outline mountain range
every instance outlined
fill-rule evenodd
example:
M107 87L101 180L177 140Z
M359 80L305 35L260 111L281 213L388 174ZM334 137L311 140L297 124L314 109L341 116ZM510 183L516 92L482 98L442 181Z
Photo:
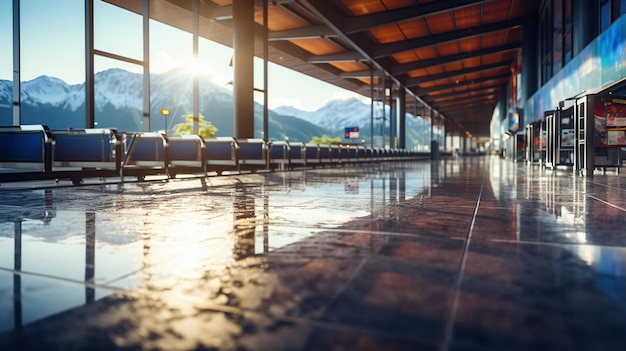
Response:
M332 100L316 111L303 111L287 105L268 111L269 139L283 140L287 137L292 141L308 142L312 137L326 135L343 138L344 129L350 127L360 127L360 138L369 139L371 105L354 98L346 100ZM41 76L32 80L21 82L21 102L22 124L45 124L52 129L85 128L85 84L69 84L55 77ZM98 127L115 128L120 131L142 131L143 107L143 75L119 69L111 69L97 73L94 78L95 102L95 120ZM184 122L184 116L192 112L192 79L181 71L173 70L165 73L151 75L151 130L163 129L165 122L160 109L171 109L171 114L166 118L170 132L175 124ZM201 78L199 85L200 114L218 128L217 136L229 136L233 134L233 100L232 91ZM407 115L406 138L408 148L424 144L430 137L428 126L424 120ZM11 125L12 81L0 80L0 125ZM262 137L262 105L255 103L255 137ZM374 125L375 141L380 139L382 128L380 119L376 119ZM378 103L374 106L374 116L382 116L382 104ZM385 134L389 135L389 124L387 120Z

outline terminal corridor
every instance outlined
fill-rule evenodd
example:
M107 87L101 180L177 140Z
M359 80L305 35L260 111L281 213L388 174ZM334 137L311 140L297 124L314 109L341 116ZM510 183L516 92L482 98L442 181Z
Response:
M494 156L475 156L436 161L394 162L306 170L125 183L90 184L74 187L61 183L41 188L26 184L0 184L0 350L566 350L626 350L626 179L612 172L582 178L567 170L547 170L535 165L507 161Z

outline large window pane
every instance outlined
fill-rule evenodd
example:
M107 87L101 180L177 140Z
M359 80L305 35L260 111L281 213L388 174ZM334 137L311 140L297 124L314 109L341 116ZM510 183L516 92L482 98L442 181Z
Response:
M95 80L94 78L95 127L110 128L115 128L120 131L129 131L138 132L143 130L143 83L142 66L100 56L96 56L94 60Z
M143 131L143 66L135 63L143 61L143 18L141 14L126 10L99 0L95 0L94 5L94 47L97 51L94 60L94 100L95 104L94 121L94 127L101 127L115 128L121 131ZM131 9L142 10L141 0L130 0L124 5ZM128 58L127 62L98 55L98 51L104 54L112 54L122 58Z
M193 38L191 34L156 21L150 20L150 68L151 72L150 109L150 130L156 131L164 129L164 116L159 112L163 109L171 110L167 119L168 132L172 132L174 126L179 123L184 123L187 116L193 114L193 73L196 66L193 62ZM191 21L191 14L188 19Z
M0 61L0 125L12 125L12 92L13 86L12 81L13 63L12 59L13 55L12 38L12 1L2 0L0 3L0 51L5 58Z
M118 7L102 1L94 1L94 48L102 51L137 60L143 60L143 17L139 14ZM126 0L125 6L141 9L141 0Z
M81 128L85 127L84 94L85 69L84 42L84 0L45 1L37 0L20 0L20 23L21 57L20 67L21 77L22 124L46 124L52 129Z
M215 135L222 136L233 136L233 113L232 92L233 70L230 64L230 60L233 56L233 49L200 37L199 43L198 68L197 72L199 75L199 94L200 111L201 115L218 129Z

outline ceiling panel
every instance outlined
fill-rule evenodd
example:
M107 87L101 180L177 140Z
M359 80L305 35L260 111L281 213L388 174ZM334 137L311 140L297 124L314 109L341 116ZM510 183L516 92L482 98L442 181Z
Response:
M484 3L483 12L484 23L489 23L498 22L510 19L509 15L511 11L511 0L497 0L495 1L491 1Z
M325 40L324 38L316 38L314 39L304 39L290 40L290 42L314 55L324 55L337 53L345 50L332 41Z
M424 37L428 35L428 31L422 19L418 18L419 19L410 20L398 23L398 25L402 31L406 39L411 39L415 38Z
M481 5L476 5L472 6L466 7L454 10L453 12L457 29L465 29L475 27L481 25Z
M282 7L274 6L270 6L268 13L268 26L271 31L280 31L284 30L304 27L309 25L309 23L303 19L293 14L293 13ZM264 23L263 22L263 12L262 10L255 13L255 21L260 24Z
M459 46L457 41L452 41L454 42L448 42L440 44L436 46L438 51L439 55L443 56L447 56L452 55L459 53Z
M416 49L412 52L415 52L418 58L418 60L423 60L432 59L438 57L439 55L436 47L432 46L431 47L427 47Z
M471 52L482 48L481 45L481 37L479 36L474 36L476 37L472 37L465 39L459 40L458 44L462 52Z
M443 67L441 66L432 66L427 69L427 72L430 74L435 74L442 73L443 71Z
M459 70L463 68L462 62L452 62L454 63L449 63L444 65L444 68L446 72L450 72Z
M398 63L404 63L416 61L420 58L415 50L412 51L407 51L397 54L393 55L393 59Z
M429 30L431 34L438 34L455 30L453 21L452 20L452 16L450 12L442 12L434 15L426 16L425 19Z
M383 3L386 9L389 10L397 9L411 6L415 5L415 0L382 0Z
M390 25L382 26L374 28L370 31L371 35L381 44L400 41L406 39L401 29L395 23Z
M330 62L331 65L343 71L344 72L354 72L359 71L366 70L368 67L363 64L359 62Z
M354 16L358 16L373 13L385 11L386 9L383 3L379 0L346 0L342 2L349 10Z

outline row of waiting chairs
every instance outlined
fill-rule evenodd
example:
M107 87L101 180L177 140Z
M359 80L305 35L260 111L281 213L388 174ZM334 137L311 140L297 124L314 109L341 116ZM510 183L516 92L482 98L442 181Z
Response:
M282 141L265 142L261 139L237 139L230 137L204 138L196 135L170 136L155 132L133 133L123 133L107 128L53 131L42 125L25 125L21 126L0 127L0 182L43 179L70 179L75 183L80 183L84 178L120 176L123 182L124 176L135 176L141 179L148 175L166 175L171 178L179 174L200 174L265 170L278 170L380 161L401 160L427 158L428 154L397 150L367 148L363 145L323 145Z

